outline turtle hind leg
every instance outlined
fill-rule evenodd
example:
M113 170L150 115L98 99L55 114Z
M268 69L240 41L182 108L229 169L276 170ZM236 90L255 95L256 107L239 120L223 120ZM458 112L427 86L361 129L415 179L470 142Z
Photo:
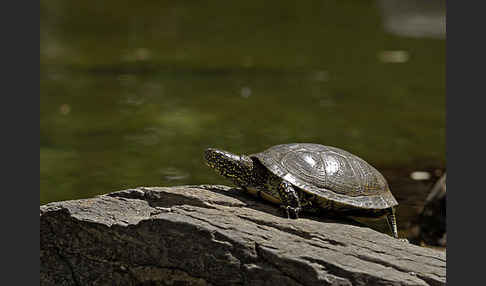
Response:
M389 209L387 214L386 216L389 227L392 233L394 238L399 239L398 234L397 227L396 219L395 214L395 210L393 207ZM407 239L406 239L400 239L400 240L409 242L408 241Z
M299 197L296 191L292 185L286 181L282 181L279 185L277 189L282 203L282 207L286 213L287 218L291 218L298 219L298 214L301 210L301 206Z

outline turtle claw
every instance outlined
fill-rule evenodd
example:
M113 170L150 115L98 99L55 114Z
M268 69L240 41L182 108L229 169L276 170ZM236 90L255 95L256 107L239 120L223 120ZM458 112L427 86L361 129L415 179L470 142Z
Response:
M285 212L287 216L288 219L297 219L299 218L298 213L300 212L301 208L299 207L295 208L290 206L284 206L282 205L281 207Z

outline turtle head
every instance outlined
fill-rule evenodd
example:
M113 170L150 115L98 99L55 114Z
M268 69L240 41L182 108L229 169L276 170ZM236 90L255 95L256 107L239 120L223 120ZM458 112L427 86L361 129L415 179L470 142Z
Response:
M252 159L248 156L244 155L237 155L227 151L209 148L204 151L204 156L207 165L217 171L221 175L232 180L236 185L244 187L250 185L253 169L253 163Z

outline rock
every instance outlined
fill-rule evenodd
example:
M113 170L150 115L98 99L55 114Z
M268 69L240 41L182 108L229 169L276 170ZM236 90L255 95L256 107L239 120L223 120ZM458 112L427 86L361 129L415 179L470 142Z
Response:
M235 189L223 186L183 186L179 187L156 187L131 189L87 199L50 203L40 207L40 245L41 285L446 285L446 257L445 252L409 244L368 228L345 223L310 217L291 220L282 217L279 209Z

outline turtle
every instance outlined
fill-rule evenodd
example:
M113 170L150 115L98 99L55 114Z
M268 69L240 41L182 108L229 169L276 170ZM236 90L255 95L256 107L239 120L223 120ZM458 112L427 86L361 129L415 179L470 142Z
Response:
M273 146L259 153L247 155L240 155L214 148L209 148L204 151L204 157L207 165L221 175L232 180L234 184L243 189L268 201L279 204L288 218L297 219L300 212L328 212L349 217L362 217L378 219L386 218L393 237L398 238L395 210L398 204L392 193L384 176L376 169L364 160L357 156L339 148L311 143L292 143Z

